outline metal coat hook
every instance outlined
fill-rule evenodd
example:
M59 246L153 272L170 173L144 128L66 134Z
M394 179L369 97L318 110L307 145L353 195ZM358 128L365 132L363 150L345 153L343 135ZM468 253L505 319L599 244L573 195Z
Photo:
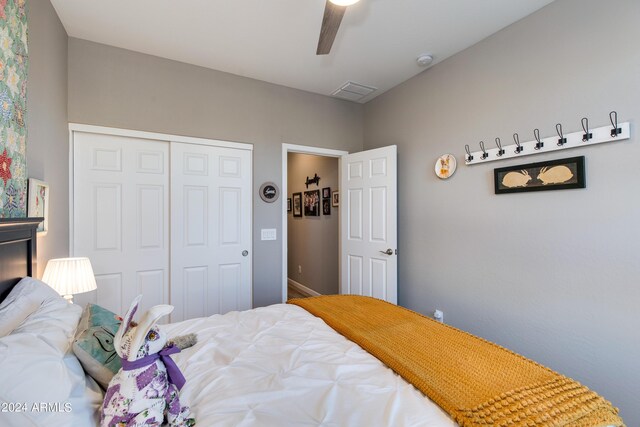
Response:
M534 147L535 150L540 150L544 145L540 138L539 129L535 128L537 129L534 129L534 136L537 142Z
M559 146L563 146L567 141L563 134L562 126L559 122L557 125L556 123L556 130L559 137L557 144Z
M585 133L583 135L582 140L583 142L587 142L589 140L593 137L592 133L589 132L588 120L589 119L585 117L581 119L582 126Z
M513 138L517 147L516 148L515 152L516 154L520 154L523 150L523 148L519 140L519 136L517 133L513 133Z
M620 134L622 133L622 128L618 128L618 123L617 112L615 111L611 111L609 115L612 126L613 127L611 131L611 137L616 137Z
M467 154L467 161L469 162L473 160L474 158L471 154L469 145L467 143L465 146L465 150Z
M487 153L485 149L484 142L482 141L481 140L479 144L483 154L481 155L481 159L485 160L484 159L488 158L489 154Z
M497 156L500 157L504 154L505 154L505 150L503 148L502 150L501 142L499 137L496 137L495 140L496 144L498 148Z

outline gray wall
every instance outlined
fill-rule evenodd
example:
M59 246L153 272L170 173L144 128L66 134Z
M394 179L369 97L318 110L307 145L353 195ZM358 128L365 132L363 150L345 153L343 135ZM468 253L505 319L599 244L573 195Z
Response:
M362 149L362 106L352 103L199 67L77 39L69 38L69 98L68 103L69 121L74 122L250 143L254 143L254 226L254 306L261 306L281 301L282 290L281 203L266 204L256 194L262 182L272 181L281 186L281 143L288 143L358 151ZM278 237L276 241L259 241L261 228L277 228Z
M69 244L69 207L68 188L69 165L67 111L67 34L50 2L37 0L29 3L28 17L29 33L29 64L27 102L28 116L27 162L28 176L46 181L50 186L49 231L46 235L38 238L38 277L41 277L48 259L68 256Z
M323 295L337 294L339 290L339 207L331 207L331 215L322 215L322 200L320 204L320 217L309 216L293 217L292 213L288 215L288 278L293 280ZM338 169L339 163L337 158L296 153L288 153L288 197L297 192L302 192L304 202L304 193L307 189L304 183L307 177L312 177L317 173L320 178L320 185L310 184L308 190L320 190L320 195L322 199L322 189L329 186L332 191L338 189L339 180ZM298 266L302 266L302 273L298 273Z
M636 128L640 114L640 1L559 0L408 81L365 106L365 149L397 143L399 160L399 303L429 315L436 308L442 309L448 323L502 344L586 384L620 407L627 425L640 425L638 401L640 394L640 285L640 226L639 168L640 148ZM477 148L481 139L493 146L494 137L501 137L504 144L512 144L512 134L518 131L524 142L533 139L532 131L539 126L542 136L554 136L556 122L562 122L566 133L580 130L580 118L587 115L592 127L608 125L608 111L617 110L621 121L632 120L632 139L622 142L467 167L463 161L465 143ZM585 154L587 189L499 195L493 195L493 168ZM459 167L453 178L441 182L433 172L436 159L443 153L455 153Z

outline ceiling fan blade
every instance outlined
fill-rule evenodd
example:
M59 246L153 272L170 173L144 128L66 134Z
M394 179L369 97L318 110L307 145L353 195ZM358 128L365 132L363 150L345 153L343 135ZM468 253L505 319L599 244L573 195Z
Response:
M326 2L322 24L316 54L319 55L325 55L330 52L337 33L346 10L346 6L339 6L334 4L327 0Z

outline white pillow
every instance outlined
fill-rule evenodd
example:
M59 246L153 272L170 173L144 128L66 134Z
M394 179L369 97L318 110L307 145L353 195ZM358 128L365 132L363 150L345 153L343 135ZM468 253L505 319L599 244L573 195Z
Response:
M70 348L83 309L79 306L68 302L62 297L56 293L56 295L44 300L35 312L31 313L20 325L13 330L12 334L29 334L37 337L57 351L60 355L64 355ZM47 286L43 282L42 285Z
M0 385L0 404L7 412L0 412L0 424L4 427L41 426L94 426L98 424L99 409L103 399L103 395L99 387L90 377L86 376L79 363L72 352L61 354L38 336L27 333L13 333L0 339Z
M103 396L97 384L84 373L80 364L71 351L70 347L82 310L79 306L70 304L57 294L51 295L42 287L47 285L32 278L33 282L23 284L24 287L31 286L41 290L18 290L20 295L29 297L30 291L47 296L41 299L39 307L28 315L10 334L0 338L0 403L14 406L6 408L11 411L0 413L0 426L52 425L85 426L97 424L99 409ZM29 304L25 304L10 315L12 322L32 308ZM12 304L20 300L14 300Z
M30 277L25 277L16 285L5 299L0 305L0 337L6 336L22 323L28 316L36 311L42 304L46 300L60 298L59 294L45 283Z

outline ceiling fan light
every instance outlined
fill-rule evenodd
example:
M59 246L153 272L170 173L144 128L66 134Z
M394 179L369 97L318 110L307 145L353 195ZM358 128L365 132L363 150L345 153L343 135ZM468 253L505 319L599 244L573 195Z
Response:
M328 0L332 3L339 6L348 6L352 5L356 3L361 0Z

